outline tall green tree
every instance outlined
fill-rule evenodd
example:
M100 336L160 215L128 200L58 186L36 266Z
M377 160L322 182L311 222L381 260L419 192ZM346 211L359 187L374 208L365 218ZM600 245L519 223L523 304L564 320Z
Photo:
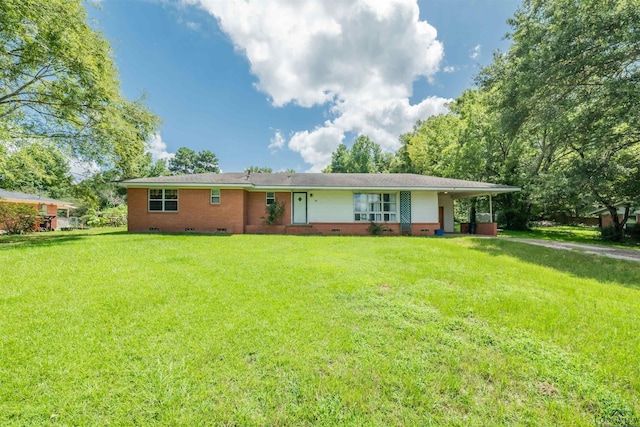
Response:
M118 182L126 178L121 169L114 168L102 170L72 186L72 194L78 201L79 210L76 214L81 216L86 212L91 209L98 211L119 206L125 203L127 191L125 188L119 186ZM150 153L145 153L139 160L137 165L138 177L148 177L167 176L172 174L167 167L167 161L161 158L154 162Z
M414 173L434 176L451 177L455 176L455 157L462 142L461 137L463 122L457 115L451 113L431 117L426 120L407 137L405 148Z
M152 177L166 176L171 175L171 171L168 168L168 163L166 159L159 159L154 162L151 157L151 155L147 153L148 163L141 176Z
M196 173L195 168L197 157L197 153L193 150L186 147L180 147L176 152L174 157L169 160L169 168L173 175L192 174Z
M478 80L481 86L496 93L495 109L500 113L503 132L516 140L525 139L536 151L538 160L549 165L544 171L548 179L565 180L569 186L589 195L611 212L617 232L621 234L627 218L618 221L615 205L619 201L637 200L639 196L640 134L640 0L621 0L614 2L595 0L560 0L554 1L526 0L510 22L513 30L509 37L514 42L506 53L497 55L493 64L481 72Z
M63 198L70 195L73 181L71 174L68 160L54 145L41 142L34 142L22 146L7 154L0 165L0 187L9 190L37 194L54 198Z
M87 210L91 209L98 210L115 207L126 203L126 189L118 186L117 182L121 180L121 172L116 169L107 169L99 172L75 185L73 189L73 193L75 198L80 201L79 205L80 211L77 215L82 216Z
M345 173L349 172L350 151L345 144L341 143L337 148L332 154L332 159L331 164L322 172L329 173Z
M204 173L208 172L213 173L219 173L220 171L218 164L218 160L215 154L208 150L204 150L196 153L195 151L186 147L180 147L176 152L175 156L169 160L169 169L173 175L191 174Z
M196 173L204 173L208 172L213 173L219 173L220 171L217 157L214 153L208 150L203 150L198 153L196 159L196 165L195 169Z
M532 214L531 186L540 171L540 164L536 165L534 151L523 145L523 141L503 132L500 123L500 115L491 109L492 92L480 89L466 90L462 95L448 105L449 113L431 117L417 123L412 131L400 137L402 144L396 155L394 169L429 175L514 185L523 188L519 193L502 195L495 199L495 206L501 213L501 222L508 228L525 228Z
M158 127L158 118L150 112L141 100L130 102L121 95L118 77L109 44L102 35L88 24L87 15L81 0L3 0L0 4L0 141L11 141L16 144L26 141L43 139L54 143L68 155L96 161L103 164L119 164L122 169L142 153L150 132Z
M271 173L273 172L272 168L266 167L251 166L247 168L246 167L245 172L258 173Z
M332 163L322 172L333 173L388 173L391 167L391 163L393 156L391 153L383 153L380 146L366 136L360 135L356 139L350 149L341 143L333 154L332 152Z

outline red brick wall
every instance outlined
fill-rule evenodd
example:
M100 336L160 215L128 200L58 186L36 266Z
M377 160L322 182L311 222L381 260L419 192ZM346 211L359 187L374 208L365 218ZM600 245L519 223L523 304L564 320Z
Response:
M476 234L480 235L484 235L497 236L497 223L493 222L491 223L476 223ZM469 223L460 223L460 231L463 235L469 232Z
M261 226L263 221L262 217L266 217L266 192L246 192L247 208L247 214L245 224L252 226ZM275 195L278 203L285 203L285 212L281 221L282 225L291 223L291 192L276 192Z
M372 234L366 229L371 225L368 223L311 223L312 226L318 233L326 235L368 235ZM339 229L339 231L332 231L332 229Z
M498 236L497 235L497 223L493 222L489 223L477 223L476 226L476 230L477 234L482 235Z
M601 227L604 228L611 226L613 226L613 223L611 215L602 215L600 216L601 220ZM640 223L640 214L639 214L637 215L636 216L636 221ZM624 215L620 214L619 213L618 217L621 222L622 220ZM634 214L630 214L629 218L633 218Z
M416 236L425 235L435 235L435 230L440 229L440 223L413 223L412 226L412 235Z
M51 226L53 230L57 229L57 205L49 204L51 205L47 205L47 213L50 215L54 215L56 216L52 219Z
M128 193L128 230L132 232L142 232L147 231L151 228L157 228L161 232L183 232L188 228L193 228L193 232L216 232L220 229L227 229L227 232L240 234L244 232L245 204L245 190L221 189L221 203L218 205L210 203L210 189L178 189L178 212L148 212L148 189L129 188Z
M311 226L316 233L327 235L372 235L368 229L371 223L312 223ZM428 235L434 235L434 231L439 228L438 223L414 223L412 226L411 234L415 236ZM389 223L387 224L380 224L384 229L382 235L400 235L400 223ZM302 234L301 231L295 234Z
M611 226L613 226L613 221L611 215L601 215L601 227L604 228ZM619 213L618 217L620 221L623 219L624 215L620 214Z

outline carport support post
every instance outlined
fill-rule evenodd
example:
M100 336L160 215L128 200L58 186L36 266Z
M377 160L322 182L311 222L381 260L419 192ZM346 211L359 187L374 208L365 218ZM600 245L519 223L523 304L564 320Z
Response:
M490 222L494 222L493 212L492 207L492 197L493 196L489 195L489 202L490 218Z

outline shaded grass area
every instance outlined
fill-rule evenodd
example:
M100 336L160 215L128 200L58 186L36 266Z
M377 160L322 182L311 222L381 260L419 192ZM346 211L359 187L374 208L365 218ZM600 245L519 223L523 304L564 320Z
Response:
M530 230L525 231L509 230L504 230L500 232L501 236L550 240L588 244L594 244L603 245L628 249L636 249L640 250L640 243L627 242L625 243L604 241L600 237L600 228L577 226L553 226L551 227L534 227Z
M640 412L640 365L639 308L640 269L635 264L501 241L465 238L452 239L349 237L132 235L119 233L79 234L41 242L0 237L0 424L5 425L132 425L590 425L615 411L632 421Z

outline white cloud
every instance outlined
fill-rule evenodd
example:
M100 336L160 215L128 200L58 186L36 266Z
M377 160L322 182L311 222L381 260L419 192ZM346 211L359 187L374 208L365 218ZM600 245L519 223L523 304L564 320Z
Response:
M275 130L275 132L274 136L270 139L270 143L268 146L272 153L278 151L283 148L285 144L285 140L280 130Z
M200 24L195 22L187 21L185 24L187 28L193 31L197 31L200 30Z
M299 152L303 159L307 163L312 164L310 172L320 172L331 160L331 154L334 150L344 139L344 131L327 121L324 127L317 127L311 132L306 131L296 132L291 138L289 142L289 148L294 151Z
M425 21L420 21L417 0L317 0L304 2L288 0L255 1L235 0L181 0L186 4L197 5L216 17L222 30L229 35L236 49L248 57L252 73L257 76L256 88L269 96L274 106L293 104L305 107L325 104L332 118L311 131L305 130L294 133L287 146L298 153L317 171L330 162L330 154L344 138L346 132L366 134L388 150L398 148L398 135L409 130L416 120L444 111L445 98L428 98L415 105L409 103L414 81L421 76L430 80L437 71L444 54L442 42L437 41L437 30Z
M444 72L447 73L452 73L458 70L457 69L455 66L445 66L443 69Z
M199 32L201 29L201 24L196 22L190 21L185 19L181 16L177 17L177 22L182 25L183 25L188 29L195 32Z
M167 152L167 147L166 143L162 139L160 133L155 133L157 134L152 135L150 140L147 143L147 147L146 151L151 154L154 161L161 159L167 160L174 157L176 154Z
M469 57L473 59L477 59L480 55L481 53L481 45L479 44L477 44L472 50L470 54L469 53Z

